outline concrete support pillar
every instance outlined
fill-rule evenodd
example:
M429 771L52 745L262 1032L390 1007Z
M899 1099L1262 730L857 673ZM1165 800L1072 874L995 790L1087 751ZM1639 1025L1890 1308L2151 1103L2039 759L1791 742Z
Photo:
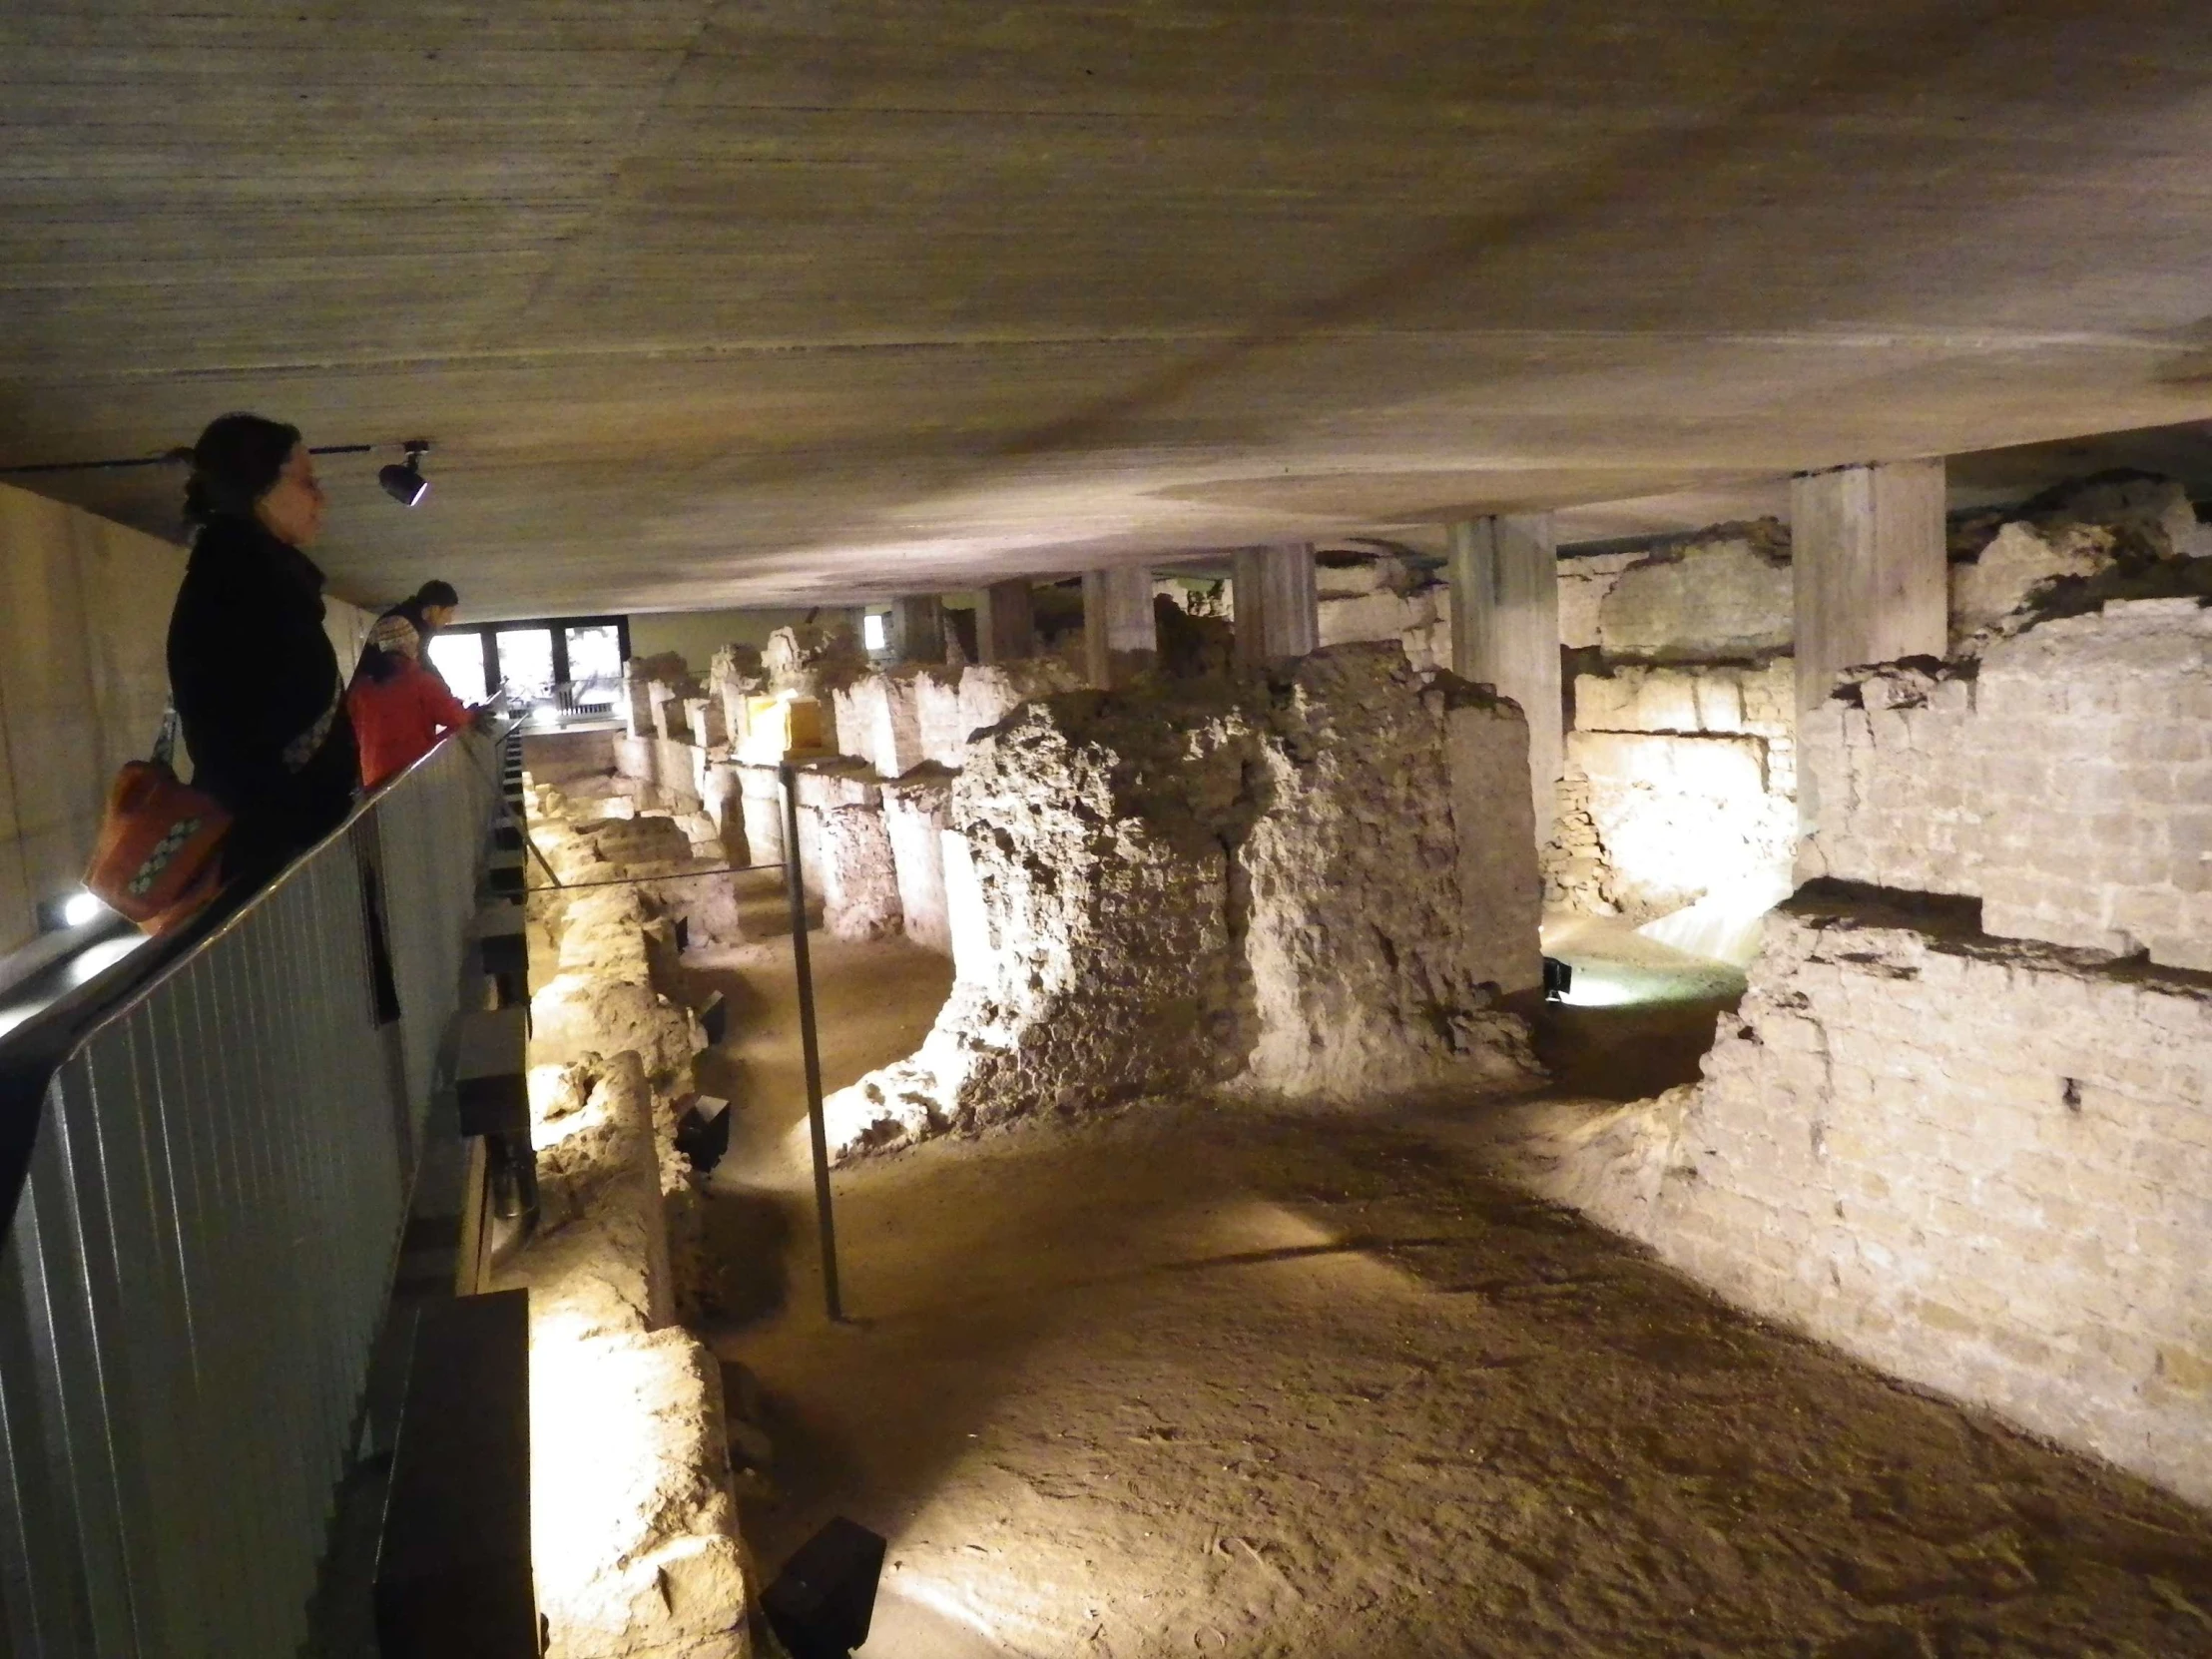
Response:
M991 584L982 590L978 622L978 642L981 662L985 665L1031 657L1034 653L1034 628L1031 585L1026 577Z
M1149 666L1157 652L1157 633L1152 601L1153 580L1149 568L1121 568L1085 571L1083 589L1087 679L1092 686L1105 690Z
M1557 787L1565 764L1555 534L1551 514L1491 517L1449 525L1449 591L1453 671L1463 679L1489 684L1522 707L1529 729L1531 790L1539 845L1550 839L1556 816Z
M1942 656L1947 648L1948 613L1944 463L1940 458L1840 468L1796 477L1792 489L1792 538L1795 587L1795 655L1799 711L1819 707L1847 668L1917 655Z
M890 615L890 643L895 660L902 663L942 664L945 660L945 623L941 599L938 595L900 596L894 601Z
M1236 664L1241 672L1255 672L1273 659L1306 655L1320 648L1316 559L1311 543L1238 549L1233 553L1232 580Z

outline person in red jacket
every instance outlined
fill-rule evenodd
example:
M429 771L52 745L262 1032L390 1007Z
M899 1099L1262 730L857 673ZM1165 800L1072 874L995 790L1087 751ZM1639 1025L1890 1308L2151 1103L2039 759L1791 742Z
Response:
M348 710L358 744L363 785L372 790L429 752L443 734L469 724L473 716L419 660L420 635L404 616L388 615L378 621L363 652L347 693Z

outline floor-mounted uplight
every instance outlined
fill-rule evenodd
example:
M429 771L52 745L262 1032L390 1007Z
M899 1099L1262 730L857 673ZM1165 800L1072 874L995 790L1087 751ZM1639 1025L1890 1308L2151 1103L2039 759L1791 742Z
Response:
M769 1624L793 1659L843 1659L867 1640L887 1540L841 1515L834 1518L800 1547L761 1598Z

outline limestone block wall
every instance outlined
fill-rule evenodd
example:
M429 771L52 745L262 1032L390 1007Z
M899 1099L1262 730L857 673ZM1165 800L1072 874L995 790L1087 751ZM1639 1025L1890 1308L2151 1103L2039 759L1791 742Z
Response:
M702 1311L706 1278L697 1189L673 1142L700 1035L680 995L670 914L651 883L553 887L539 878L530 897L533 986L530 1091L542 1206L539 1227L497 1280L532 1290L533 1560L552 1659L742 1659L749 1651L750 1564L741 1538L730 1469L718 1363L677 1321ZM564 883L658 873L689 846L669 818L573 819L561 791L531 788L531 831Z
M1319 642L1323 647L1396 640L1415 669L1449 669L1451 658L1448 588L1434 574L1433 562L1380 549L1364 553L1325 549L1317 562L1317 599ZM1192 616L1234 622L1234 591L1228 582L1201 583L1164 577L1155 582L1155 592Z
M921 768L903 778L881 785L883 826L890 852L903 932L914 942L948 955L952 949L943 842L949 819L952 774L942 769Z
M1912 900L1824 883L1809 887L1772 919L1740 1013L1725 1017L1702 1083L1539 1140L1529 1177L1759 1313L1789 1320L1895 1374L1998 1410L2017 1422L2163 1483L2198 1502L2212 1501L2212 1320L2202 1255L2212 1220L2212 976L2124 962L1980 932L1969 900Z
M1547 852L1547 873L1555 899L1582 909L1650 916L1675 910L1711 893L1764 892L1770 897L1789 887L1798 828L1793 660L1785 656L1761 665L1628 665L1575 680L1576 728L1566 740L1568 778L1557 838Z
M1664 543L1622 571L1598 604L1598 644L1608 657L1643 661L1702 662L1760 659L1790 649L1794 635L1794 589L1787 527L1769 518L1745 525L1720 526L1691 538Z
M1537 887L1524 788L1526 728L1516 707L1454 681L1423 682L1394 643L1319 652L1265 687L1202 681L1123 694L1073 693L1037 700L974 742L951 792L946 871L956 963L954 991L921 1053L842 1092L831 1102L832 1136L845 1150L1047 1110L1231 1084L1313 1094L1521 1078L1528 1063L1518 1023L1496 1011L1496 995L1535 983Z
M1549 901L1578 911L1652 919L1705 899L1746 901L1754 911L1789 888L1797 827L1792 582L1787 531L1771 519L1667 540L1646 551L1560 560L1562 641L1599 666L1574 676L1559 820L1543 858Z
M1427 566L1402 556L1386 553L1356 561L1324 553L1317 570L1318 636L1323 647L1395 639L1415 670L1449 669L1451 661L1448 589Z
M1993 934L2041 939L2195 968L2212 968L2212 612L2196 599L2114 601L2093 614L2050 620L1988 645L1977 664L1889 666L1862 676L1807 720L1804 754L1813 795L1811 832L1800 859L1802 871L1907 889L1980 896L1983 924Z
M1570 650L1591 650L1600 648L1599 618L1603 603L1625 571L1648 556L1643 550L1562 556L1559 561L1559 621L1562 646Z

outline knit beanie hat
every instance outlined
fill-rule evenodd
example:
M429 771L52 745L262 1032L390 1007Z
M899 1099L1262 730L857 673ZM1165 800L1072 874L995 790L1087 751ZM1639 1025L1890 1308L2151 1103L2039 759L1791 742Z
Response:
M410 658L418 656L419 636L417 630L407 618L395 615L380 618L370 634L369 643L379 650L402 654Z

